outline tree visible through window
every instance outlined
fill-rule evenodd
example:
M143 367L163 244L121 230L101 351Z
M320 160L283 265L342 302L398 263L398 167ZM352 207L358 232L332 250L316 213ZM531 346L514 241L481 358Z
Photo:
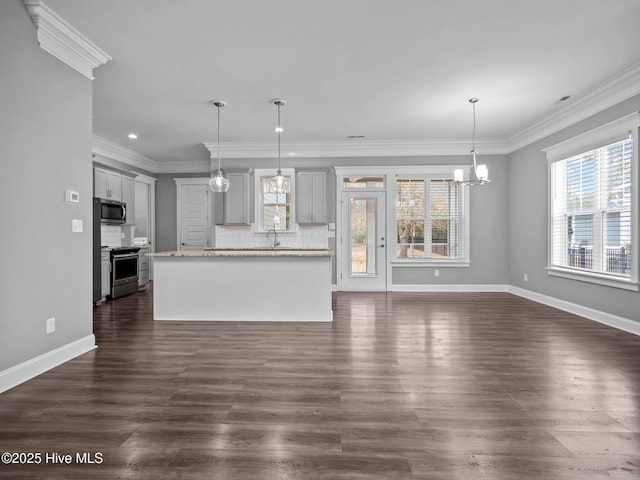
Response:
M461 220L462 208L462 187L450 179L432 179L411 178L396 180L396 225L397 239L396 258L458 259L463 257Z

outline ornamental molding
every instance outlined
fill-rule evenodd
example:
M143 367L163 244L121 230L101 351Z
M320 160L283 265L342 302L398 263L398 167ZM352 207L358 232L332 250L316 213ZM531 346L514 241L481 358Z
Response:
M363 157L400 156L438 156L465 155L470 153L472 146L472 139L443 139L437 140L379 141L366 141L356 140L313 142L286 142L281 145L281 156L291 158ZM226 143L220 142L221 158L277 158L277 150L274 142L242 142ZM477 151L482 154L507 154L507 145L505 141L498 139L476 140ZM209 150L211 158L217 158L217 142L203 142L204 147Z
M69 24L40 0L22 0L36 28L38 42L41 48L93 81L93 69L107 62L112 58Z
M92 153L113 160L154 173L158 173L158 162L155 161L137 152L105 139L94 134L92 145Z
M606 109L614 106L640 93L640 64L629 68L586 93L582 95L573 102L554 112L545 116L507 139L509 153L513 152L575 124Z

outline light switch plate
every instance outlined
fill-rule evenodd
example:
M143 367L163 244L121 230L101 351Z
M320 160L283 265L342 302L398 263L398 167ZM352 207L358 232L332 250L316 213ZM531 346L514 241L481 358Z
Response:
M81 219L72 219L72 232L77 233L83 232L83 220Z

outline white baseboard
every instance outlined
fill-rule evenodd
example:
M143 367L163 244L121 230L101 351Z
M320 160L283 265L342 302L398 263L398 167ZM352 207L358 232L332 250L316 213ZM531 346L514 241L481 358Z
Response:
M638 335L640 335L640 322L625 318L566 301L513 286L509 286L509 293L568 312L606 325L621 330Z
M422 284L418 285L408 284L395 284L391 286L390 291L397 292L509 292L509 286L500 284L451 284L447 285L443 284Z
M0 372L0 393L8 390L55 367L91 350L96 349L95 336L92 334L73 342L65 345L58 348Z

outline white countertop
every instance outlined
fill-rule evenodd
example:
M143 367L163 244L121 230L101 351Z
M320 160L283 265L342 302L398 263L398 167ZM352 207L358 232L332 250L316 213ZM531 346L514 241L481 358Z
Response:
M272 257L276 256L299 257L326 257L331 256L331 251L327 248L306 248L284 247L271 248L269 247L258 247L254 248L213 248L201 250L169 251L146 254L151 257Z

